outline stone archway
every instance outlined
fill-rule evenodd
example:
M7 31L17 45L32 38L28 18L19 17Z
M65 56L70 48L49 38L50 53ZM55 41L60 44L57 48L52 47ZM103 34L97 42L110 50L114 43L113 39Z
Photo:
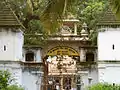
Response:
M70 47L66 46L58 46L53 48L48 51L47 56L53 56L58 55L62 55L75 56L79 56L79 53L74 49Z
M59 90L70 90L76 86L72 84L75 84L75 77L77 68L76 67L76 60L80 59L79 58L79 54L80 55L76 50L70 47L64 46L58 46L56 47L55 47L49 50L47 54L48 58L47 60L48 62L48 76L49 80L48 83L49 83L54 87L51 87Z

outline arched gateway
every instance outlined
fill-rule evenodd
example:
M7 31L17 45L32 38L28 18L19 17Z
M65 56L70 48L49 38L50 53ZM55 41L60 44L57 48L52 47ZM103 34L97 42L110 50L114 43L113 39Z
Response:
M56 47L55 47L51 49L48 51L47 56L51 56L62 55L75 56L79 56L79 53L74 49L70 47L66 46L58 46Z
M48 87L52 90L56 89L61 90L70 90L74 88L75 87L76 79L76 73L77 69L76 64L77 60L79 60L79 56L80 54L74 49L70 47L66 46L58 46L56 47L55 47L49 50L47 54L48 58L47 57L48 67L48 82L50 86Z
M77 32L77 26L78 20L73 20L69 19L71 20L65 20L63 26L62 30L59 30L61 31L55 34L57 35L50 36L48 40L47 45L44 45L43 51L42 54L44 58L44 60L43 58L45 68L44 69L44 81L42 85L43 85L44 89L41 90L85 90L85 88L97 82L97 72L95 60L96 60L96 47L90 46L91 41L89 40L88 35L87 29L87 25L84 23L82 27L83 28L80 33L79 35Z

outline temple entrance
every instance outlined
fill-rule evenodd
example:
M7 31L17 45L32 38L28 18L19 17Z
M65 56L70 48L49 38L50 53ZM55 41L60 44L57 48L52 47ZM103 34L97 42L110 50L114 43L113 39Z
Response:
M72 48L64 46L60 46L56 47L48 51L47 56L48 56L47 60L48 64L48 83L50 87L48 90L77 90L75 89L76 87L76 73L77 69L76 64L77 60L79 60L79 53L75 50Z
M72 77L66 77L68 76L64 77L66 76L60 77L53 76L54 80L53 78L54 81L52 85L50 86L53 87L49 90L71 90L72 86ZM61 83L61 81L62 81L62 82Z
M63 89L66 90L71 90L71 82L72 84L71 78L73 77L64 77L63 80Z
M67 77L67 75L63 75L55 76L57 75L51 76L50 75L48 79L49 89L47 90L77 90L77 88L76 77L72 75L69 74ZM79 88L79 90L80 90L80 89Z

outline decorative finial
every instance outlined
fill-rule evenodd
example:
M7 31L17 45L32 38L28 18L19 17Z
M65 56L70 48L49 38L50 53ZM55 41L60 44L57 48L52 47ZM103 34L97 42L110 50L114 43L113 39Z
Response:
M82 36L88 36L87 28L87 24L85 23L83 23L81 33Z
M86 23L83 23L81 32L80 32L82 37L81 40L88 40L90 38L88 38L87 25Z
M86 30L88 26L86 26L88 25L84 22L82 26L82 28L84 28Z

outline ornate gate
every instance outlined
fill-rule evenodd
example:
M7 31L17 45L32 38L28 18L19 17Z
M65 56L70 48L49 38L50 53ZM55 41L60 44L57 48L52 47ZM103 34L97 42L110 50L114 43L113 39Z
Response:
M72 48L65 46L57 46L59 47L52 48L52 49L48 51L47 56L48 56L47 60L48 64L48 83L50 87L47 89L52 90L74 90L75 87L76 89L76 70L77 72L76 63L78 59L79 61L79 53L75 50Z

